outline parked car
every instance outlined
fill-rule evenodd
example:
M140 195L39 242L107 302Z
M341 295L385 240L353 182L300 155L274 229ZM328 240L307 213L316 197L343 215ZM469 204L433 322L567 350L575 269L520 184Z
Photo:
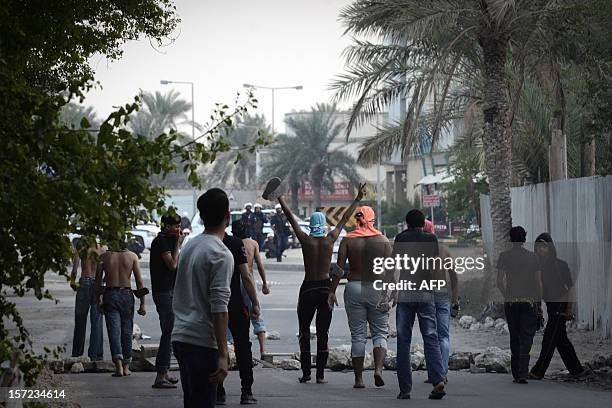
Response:
M159 226L155 224L151 223L143 224L138 225L131 230L131 235L141 237L144 244L145 248L150 250L152 241L157 235L161 230Z

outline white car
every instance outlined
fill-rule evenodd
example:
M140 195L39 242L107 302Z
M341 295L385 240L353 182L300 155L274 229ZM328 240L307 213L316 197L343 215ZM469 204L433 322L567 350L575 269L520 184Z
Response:
M131 230L131 234L136 236L140 236L144 242L145 248L150 250L152 241L158 234L162 230L156 224L148 223L146 224L142 224L138 225Z

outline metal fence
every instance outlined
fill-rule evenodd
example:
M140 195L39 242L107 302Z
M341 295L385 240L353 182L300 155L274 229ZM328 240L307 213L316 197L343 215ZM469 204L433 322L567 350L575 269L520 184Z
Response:
M513 225L521 225L526 229L528 246L532 249L535 238L542 232L550 232L557 246L563 248L559 253L559 257L569 263L575 282L575 295L577 303L577 322L586 323L590 329L599 331L605 338L612 338L612 176L563 180L514 188L511 189ZM482 233L485 249L488 254L492 254L493 240L489 196L481 194L480 201L482 216Z

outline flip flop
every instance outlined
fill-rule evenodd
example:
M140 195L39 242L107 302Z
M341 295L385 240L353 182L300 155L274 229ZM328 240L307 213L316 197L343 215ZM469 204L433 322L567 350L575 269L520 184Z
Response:
M152 386L152 388L161 389L170 389L177 388L177 386L169 381L165 379L154 383Z
M166 377L166 380L172 384L177 384L179 381L179 379L174 377Z
M274 177L269 180L266 186L262 195L262 199L263 198L267 200L272 200L276 197L271 197L271 194L275 192L277 190L281 183L281 179L277 177Z
M123 377L123 374L114 373L110 376L115 377Z

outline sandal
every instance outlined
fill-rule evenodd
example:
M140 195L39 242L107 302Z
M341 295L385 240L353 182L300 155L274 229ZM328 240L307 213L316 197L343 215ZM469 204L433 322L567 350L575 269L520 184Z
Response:
M164 379L160 381L156 381L152 386L152 388L161 389L170 389L177 388L177 386L169 381L165 379Z

